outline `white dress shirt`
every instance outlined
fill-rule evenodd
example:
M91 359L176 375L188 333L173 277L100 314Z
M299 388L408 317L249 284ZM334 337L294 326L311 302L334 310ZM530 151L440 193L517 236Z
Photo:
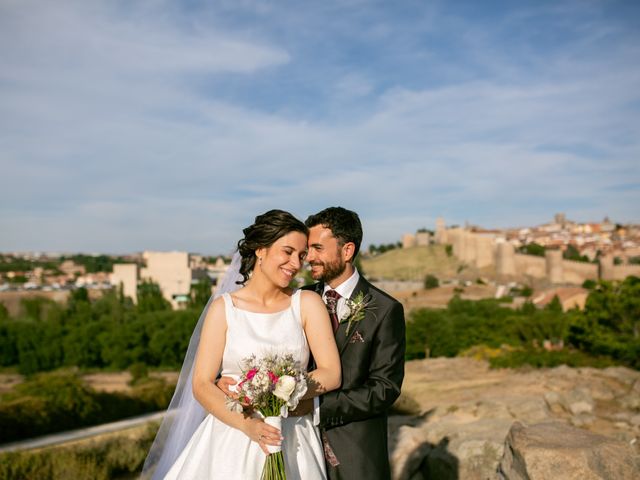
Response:
M353 274L346 280L335 288L332 289L328 284L325 284L322 296L324 302L327 303L326 294L329 290L335 290L340 296L337 302L336 311L339 320L343 318L347 312L346 304L346 300L350 298L360 278L358 271L355 268Z

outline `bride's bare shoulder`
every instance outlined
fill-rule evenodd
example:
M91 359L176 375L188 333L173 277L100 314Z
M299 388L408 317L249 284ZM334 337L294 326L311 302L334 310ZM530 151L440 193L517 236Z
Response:
M320 304L325 305L320 295L314 291L310 290L301 290L300 293L301 297L301 301L303 305L316 306Z
M226 321L225 308L225 298L221 295L213 301L210 305L206 315L206 319L210 322L215 321Z

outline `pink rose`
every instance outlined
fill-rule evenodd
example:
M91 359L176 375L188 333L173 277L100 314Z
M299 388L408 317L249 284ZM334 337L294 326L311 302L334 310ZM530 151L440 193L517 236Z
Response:
M250 370L246 373L246 378L249 380L253 379L253 378L256 374L258 370L257 368L254 368Z

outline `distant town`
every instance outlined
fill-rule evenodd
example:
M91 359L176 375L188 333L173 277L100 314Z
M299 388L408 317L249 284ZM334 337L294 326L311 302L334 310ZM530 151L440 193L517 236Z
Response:
M473 225L465 225L462 230L512 244L515 248L524 253L534 253L538 247L560 249L566 258L579 261L594 261L602 255L613 256L615 264L640 264L640 224L615 224L607 216L600 222L579 223L567 219L564 213L555 214L553 221L538 226L501 229L487 229ZM424 228L413 234L404 234L400 245L406 247L430 244L435 232ZM445 227L443 219L438 219L435 231L460 230L458 225Z
M371 245L362 255L363 259L373 259L391 250L407 250L441 244L452 255L492 281L515 281L526 284L540 279L556 285L581 285L585 280L622 279L629 275L640 276L640 224L618 224L605 217L601 222L578 223L559 213L548 223L538 226L492 230L473 225L447 226L444 219L438 219L434 230L422 228L413 233L405 233L397 242L384 245ZM211 257L185 252L160 252L147 251L123 256L18 252L0 253L0 301L6 303L19 302L25 293L42 294L61 301L67 291L83 287L97 294L102 290L122 288L124 295L131 297L135 303L139 282L155 282L175 309L187 305L193 286L207 281L213 289L225 273L229 259L222 256ZM388 275L378 275L377 280L383 283L402 279Z

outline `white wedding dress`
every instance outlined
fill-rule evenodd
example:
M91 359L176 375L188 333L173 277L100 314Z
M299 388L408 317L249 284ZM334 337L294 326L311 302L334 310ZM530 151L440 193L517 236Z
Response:
M257 443L253 442L243 432L225 424L209 414L205 418L166 475L164 480L211 480L215 479L234 480L256 480L260 479L266 456ZM226 343L223 358L221 375L226 376L237 376L241 374L239 367L241 360L252 354L260 356L270 353L291 353L304 365L308 365L309 349L301 323L300 308L300 290L296 290L291 299L291 306L284 311L273 313L258 313L242 310L235 307L229 294L223 294L227 325ZM323 451L319 431L313 425L311 414L301 417L291 417L283 419L282 428L285 468L287 480L313 480L326 478Z

